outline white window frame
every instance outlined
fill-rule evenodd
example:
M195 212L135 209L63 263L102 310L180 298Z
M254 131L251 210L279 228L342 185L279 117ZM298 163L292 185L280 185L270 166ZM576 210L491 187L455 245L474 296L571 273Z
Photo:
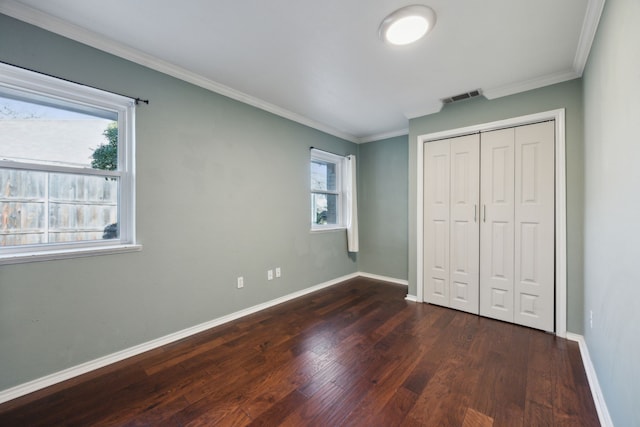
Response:
M118 170L113 171L22 162L0 159L0 167L8 169L27 170L107 177L119 177L118 207L119 211L118 218L119 237L114 239L74 242L37 244L20 246L0 247L0 265L37 261L43 261L141 250L141 246L136 243L135 232L135 145L134 137L135 100L130 98L42 74L5 64L0 63L0 90L18 91L26 95L42 95L79 106L87 109L96 108L116 113L118 118Z
M311 149L310 167L313 161L318 161L336 164L336 191L315 191L310 188L310 209L311 231L325 231L346 229L346 192L344 187L345 183L345 164L346 158L335 154L316 149ZM337 195L337 220L336 224L316 224L314 219L315 217L315 207L313 201L313 194L333 194ZM311 180L311 173L310 171L309 178ZM308 182L311 188L311 181Z

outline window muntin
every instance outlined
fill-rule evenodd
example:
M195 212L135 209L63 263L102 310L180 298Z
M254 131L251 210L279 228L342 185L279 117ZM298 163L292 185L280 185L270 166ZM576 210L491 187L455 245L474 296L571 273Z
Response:
M339 228L344 228L344 192L342 186L344 166L344 158L336 155L318 150L311 150L310 176L311 180L311 218L312 230L317 230Z
M134 243L133 181L133 100L128 98L20 69L0 64L0 261L17 256L57 251L89 249Z

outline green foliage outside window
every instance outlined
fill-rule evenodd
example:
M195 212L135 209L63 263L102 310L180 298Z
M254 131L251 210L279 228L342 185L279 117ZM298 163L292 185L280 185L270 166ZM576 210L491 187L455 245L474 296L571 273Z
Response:
M93 169L110 170L117 170L117 165L118 155L117 151L118 147L118 128L116 122L111 122L103 133L108 142L106 144L102 144L96 148L92 155L93 159L91 165Z
M118 152L118 131L117 122L111 122L103 133L108 142L97 147L92 155L93 159L91 165L93 169L110 170L117 170ZM118 223L114 223L106 226L103 233L103 239L113 239L118 237L119 232L118 227Z

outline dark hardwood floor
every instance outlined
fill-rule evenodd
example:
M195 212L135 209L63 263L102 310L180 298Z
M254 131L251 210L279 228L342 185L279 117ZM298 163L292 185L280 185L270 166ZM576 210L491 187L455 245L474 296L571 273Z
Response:
M294 426L595 426L599 425L577 344L545 333L430 305L405 302L406 287L358 278L258 313L1 405L0 426L168 425L173 426L281 425Z

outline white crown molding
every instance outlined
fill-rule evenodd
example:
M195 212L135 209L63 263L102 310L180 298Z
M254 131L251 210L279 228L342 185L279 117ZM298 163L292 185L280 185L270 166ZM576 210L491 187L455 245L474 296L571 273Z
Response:
M373 135L359 138L358 143L367 143L387 139L400 136L404 136L409 134L409 128L405 128L399 130L383 133Z
M573 70L568 70L561 72L555 73L540 77L524 81L509 84L493 88L483 89L482 92L485 97L490 100L523 92L551 85L574 79L581 76Z
M144 66L233 99L301 124L348 141L356 143L360 142L356 136L346 133L270 103L239 91L178 66L123 44L111 40L94 32L73 24L12 0L1 0L0 5L0 13L10 16L14 18L92 47Z
M12 0L0 0L0 12L17 19L114 55L155 70L230 98L320 131L354 143L365 143L407 134L406 129L362 137L357 137L260 99L239 91L193 72L128 46L111 40L94 32L73 24ZM572 69L570 70L524 81L487 89L483 89L483 95L488 99L493 99L546 86L581 77L595 36L605 0L589 0ZM424 110L405 114L407 120L437 113L442 110L442 101Z
M434 102L420 110L415 110L411 112L403 114L408 120L433 114L440 112L444 106L443 100L435 100Z
M585 14L576 52L571 70L555 73L525 81L510 84L493 88L483 89L483 95L488 99L493 99L543 87L582 77L590 51L592 45L596 34L600 18L605 4L605 0L589 0Z
M605 0L590 0L588 3L575 57L574 56L573 69L580 77L583 74L588 58L597 30L600 19L604 8Z
M595 368L590 357L589 351L584 336L572 333L566 333L566 339L569 340L574 341L578 343L583 364L599 419L600 423L603 427L613 427L613 423L598 380Z

